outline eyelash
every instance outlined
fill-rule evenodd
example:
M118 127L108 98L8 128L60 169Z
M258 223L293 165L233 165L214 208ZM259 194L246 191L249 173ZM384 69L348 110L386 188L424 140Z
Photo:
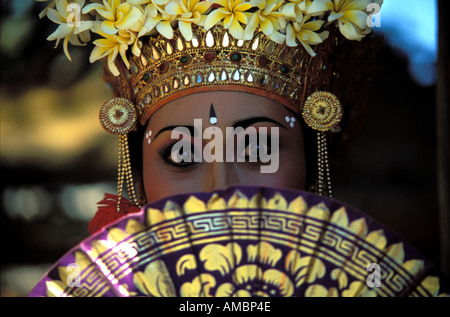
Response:
M195 154L194 145L190 143L191 149L191 162L182 162L180 159L180 162L176 162L172 160L171 156L173 147L176 143L173 143L164 149L164 150L160 155L164 161L166 163L172 166L174 166L180 168L187 168L194 165L198 164L199 162L192 161L194 160L194 152ZM179 149L182 150L186 147L184 146Z
M195 162L194 157L195 151L194 144L190 143L191 151L191 161L189 162L176 162L171 158L173 146L177 143L173 143L164 149L160 155L165 163L178 168L182 169L191 167L201 162ZM266 144L261 144L260 140L260 136L258 133L257 137L257 141L256 146L258 147L257 151L258 151L256 158L257 158L257 162L253 162L247 161L250 163L259 163L261 151L259 148L262 145L266 147L265 155L270 155L271 151L271 140L270 135L266 135ZM245 158L249 158L251 153L248 152L252 150L249 147L254 144L250 144L250 136L246 134L244 141L244 151L240 151L241 152L237 154L242 157L242 152L243 152ZM186 146L182 146L179 150L183 150Z
M245 149L245 158L249 158L251 154L252 153L247 153L252 150L249 148L251 145L255 145L257 148L257 154L256 159L257 157L257 162L251 162L253 163L257 163L260 158L261 153L262 149L260 149L261 145L262 147L266 147L265 155L270 155L271 151L271 139L269 135L266 136L266 143L262 144L260 140L260 134L259 134L255 136L257 137L257 142L256 144L250 144L250 136L248 135L245 136L244 144L245 146L244 151Z

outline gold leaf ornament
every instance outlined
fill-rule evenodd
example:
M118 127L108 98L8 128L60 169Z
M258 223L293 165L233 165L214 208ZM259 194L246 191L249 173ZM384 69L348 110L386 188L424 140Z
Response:
M325 132L336 128L342 119L343 109L340 101L334 94L324 91L317 91L309 96L305 102L302 113L303 118L307 125L316 131Z
M174 297L176 294L174 285L169 272L164 262L160 260L157 260L150 263L146 268L144 272L138 272L134 275L133 280L134 284L143 294L152 296L157 297Z
M107 101L102 107L100 111L100 122L104 129L113 134L118 135L124 135L134 129L137 119L136 109L131 101L125 98L116 97Z

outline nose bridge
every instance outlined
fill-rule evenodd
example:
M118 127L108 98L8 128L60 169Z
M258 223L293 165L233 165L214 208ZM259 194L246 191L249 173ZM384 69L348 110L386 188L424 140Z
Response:
M207 172L205 173L205 177L203 181L203 191L213 191L217 189L222 189L230 186L238 182L238 174L236 169L237 167L234 163L220 162L214 161L207 164Z

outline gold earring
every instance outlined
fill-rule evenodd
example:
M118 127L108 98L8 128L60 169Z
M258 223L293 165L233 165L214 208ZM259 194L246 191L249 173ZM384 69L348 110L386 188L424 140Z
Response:
M131 166L128 141L128 133L136 128L137 117L136 113L136 109L132 102L125 98L112 98L103 105L100 111L100 121L103 127L109 132L119 136L118 163L118 176L117 193L118 197L117 206L117 212L120 212L120 206L124 185L127 186L128 195L132 202L137 206L139 205L135 189Z
M335 130L340 122L342 118L343 111L342 106L338 98L332 93L324 91L319 91L312 94L307 98L303 107L302 116L309 127L317 131L318 166L318 194L332 197L331 180L328 158L326 132Z

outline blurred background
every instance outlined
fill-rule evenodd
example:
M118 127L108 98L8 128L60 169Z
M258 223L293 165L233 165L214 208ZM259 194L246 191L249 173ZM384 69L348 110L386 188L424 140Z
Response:
M1 65L0 99L1 105L1 165L0 206L2 251L1 266L1 297L25 296L54 262L88 235L87 226L105 192L115 193L117 153L117 138L103 131L98 121L98 112L101 105L113 95L101 80L102 72L100 63L89 65L90 48L71 46L72 63L66 59L61 45L55 49L55 43L45 41L55 28L47 19L39 20L38 15L44 5L30 0L2 0L0 37ZM335 190L335 197L363 211L401 235L437 265L441 263L437 182L436 123L437 0L385 0L381 13L380 26L374 30L385 38L379 55L383 70L370 86L370 108L367 123L361 136L348 154L351 164L351 177L346 185Z

